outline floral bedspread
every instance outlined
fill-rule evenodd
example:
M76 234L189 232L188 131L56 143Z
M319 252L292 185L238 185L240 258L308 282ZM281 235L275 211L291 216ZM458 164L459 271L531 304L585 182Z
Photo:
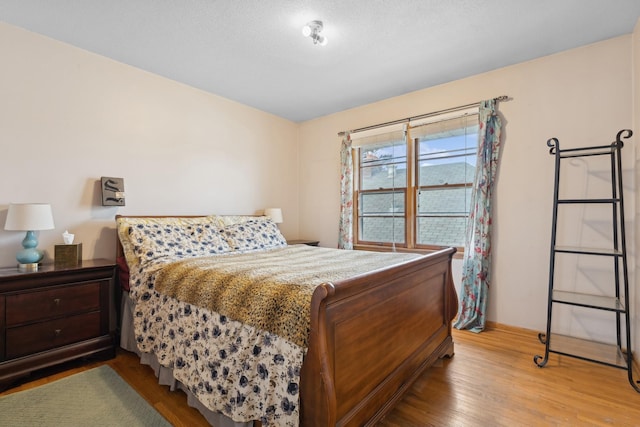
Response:
M311 295L315 286L327 281L334 281L414 258L414 254L365 253L297 245L243 254L225 254L174 261L165 258L131 268L131 297L135 303L134 326L139 349L144 352L154 352L162 365L173 368L175 377L189 388L204 405L237 421L259 420L265 425L299 425L299 393L300 375L309 328ZM221 303L214 295L224 295L224 300L232 303Z
M305 349L269 332L262 331L210 310L160 294L152 287L156 274L162 267L162 263L146 267L142 266L131 270L132 281L139 285L131 288L130 295L135 304L134 313L134 330L139 351L155 354L160 364L173 369L173 376L190 390L200 402L213 411L220 412L237 422L261 421L263 425L294 426L299 425L299 393L300 375Z

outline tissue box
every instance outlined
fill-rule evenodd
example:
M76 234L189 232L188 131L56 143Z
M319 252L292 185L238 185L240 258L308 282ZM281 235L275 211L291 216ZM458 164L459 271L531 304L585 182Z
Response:
M55 245L54 256L54 262L56 266L75 266L79 264L82 260L82 243L75 244L69 244Z

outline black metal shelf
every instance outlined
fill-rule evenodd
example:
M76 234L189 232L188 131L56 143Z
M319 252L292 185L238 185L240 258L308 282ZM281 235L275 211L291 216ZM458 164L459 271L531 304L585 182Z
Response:
M625 232L621 156L622 138L630 138L633 134L631 130L620 130L616 136L616 141L609 145L567 149L561 150L558 139L553 138L546 141L551 153L555 158L555 176L548 290L547 320L546 333L539 333L539 341L545 345L544 356L535 354L533 361L539 367L544 367L548 363L550 353L554 353L627 370L629 383L636 391L640 392L640 381L634 380L630 314L628 304L622 303L629 296L629 286ZM559 206L572 204L609 204L611 208L611 219L613 248L595 248L571 246L556 246L557 223ZM612 266L612 284L611 295L593 295L559 289L555 289L555 266L560 254L574 254L611 257L613 261ZM599 198L559 198L559 188L561 159L590 156L610 156L611 172L611 197ZM560 304L613 312L616 318L616 331L612 339L616 344L597 342L552 332L552 317L556 303Z
M617 149L619 143L619 148L622 148L622 141L618 138L613 144L609 145L563 149L561 150L557 144L558 140L552 137L546 144L551 147L550 152L560 158L566 158L585 157L592 156L611 155L613 151ZM550 145L549 141L554 141L556 145Z
M623 256L623 251L615 249L607 248L595 248L572 246L556 246L553 250L557 253L566 253L577 254L590 255L607 256L611 256L618 257Z
M629 362L627 353L615 344L610 344L559 334L552 333L549 339L541 333L539 338L542 343L549 345L549 352L605 365L621 369L626 369Z
M624 304L616 297L594 295L562 290L554 289L552 295L552 302L597 309L622 313L624 313L626 309Z
M595 198L591 199L561 199L556 202L559 204L604 204L619 203L621 199L615 198L616 199L608 198Z

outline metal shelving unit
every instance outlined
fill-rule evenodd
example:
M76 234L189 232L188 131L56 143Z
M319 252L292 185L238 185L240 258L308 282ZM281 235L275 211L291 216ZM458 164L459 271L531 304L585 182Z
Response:
M624 129L617 133L615 142L609 145L567 149L560 149L558 138L552 138L547 141L550 153L555 157L555 178L550 260L546 333L539 333L538 338L545 346L545 355L534 355L534 364L543 368L548 362L550 352L627 370L629 383L636 391L640 392L640 381L634 380L631 335L630 313L627 301L629 293L625 231L621 158L622 140L630 138L633 134L631 130ZM597 248L566 246L556 246L558 211L561 205L600 204L610 206L612 215L612 237L613 247ZM609 156L611 167L611 198L576 199L559 198L560 171L562 160L575 157ZM554 284L556 261L566 254L574 254L592 257L611 257L613 282L610 295L606 296L588 294L557 289ZM552 331L552 315L558 304L612 312L616 315L616 344L608 344L559 334Z

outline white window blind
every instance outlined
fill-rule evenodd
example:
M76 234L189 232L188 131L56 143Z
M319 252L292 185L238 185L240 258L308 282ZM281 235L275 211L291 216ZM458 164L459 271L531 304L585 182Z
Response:
M478 108L474 107L469 109L458 111L435 117L430 117L412 121L410 123L410 134L412 138L433 139L443 138L457 136L464 134L466 128L467 133L470 128L477 127L478 119Z
M368 148L374 148L378 145L387 144L391 141L404 141L407 124L405 123L400 123L352 133L350 135L353 148L367 147Z

